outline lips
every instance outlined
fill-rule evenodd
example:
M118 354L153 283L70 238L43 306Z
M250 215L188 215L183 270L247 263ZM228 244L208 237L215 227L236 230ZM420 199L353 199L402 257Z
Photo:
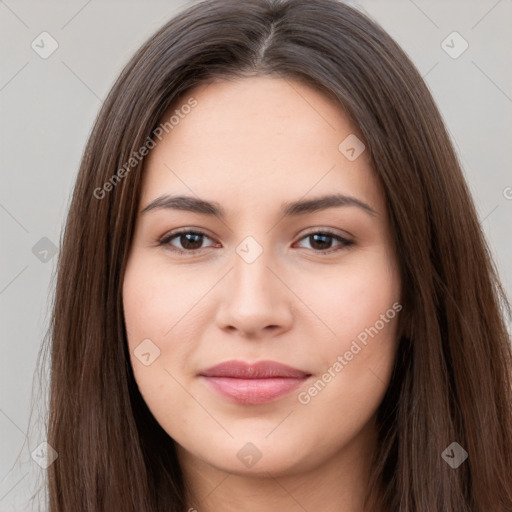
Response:
M297 388L309 378L311 374L283 364L272 361L261 361L253 363L233 360L224 362L202 371L199 374L211 390L234 402L249 405L255 405L273 401Z
M302 378L311 375L298 369L279 363L272 361L263 361L252 363L248 363L241 361L232 360L221 363L201 372L200 375L211 377L226 377L242 379L259 379L280 377L285 378Z

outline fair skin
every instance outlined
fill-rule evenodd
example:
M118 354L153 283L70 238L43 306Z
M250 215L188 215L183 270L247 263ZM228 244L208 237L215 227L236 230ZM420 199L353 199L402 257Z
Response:
M299 82L265 77L252 77L233 81L219 80L188 92L183 104L193 95L198 104L152 149L146 161L138 218L123 283L123 302L132 366L140 392L157 421L176 443L180 463L189 489L188 504L201 512L270 512L285 511L362 512L371 457L376 447L375 414L389 383L396 349L397 315L375 324L400 298L400 279L382 191L371 167L368 148L352 162L337 147L350 133L362 137L338 105L326 96ZM272 359L311 374L296 390L263 404L236 403L210 389L199 371L232 358L248 362ZM190 196L217 203L225 212L225 217L169 208L143 209L162 194ZM333 194L352 196L372 210L352 203L283 217L281 203L307 200ZM353 357L346 353L365 329L377 325L377 331ZM161 351L151 364L143 364L133 351L147 338L146 352ZM241 245L250 252L263 250L250 264L236 249L249 235L258 245ZM237 454L247 454L247 442L255 446L261 458L249 468ZM204 236L169 238L170 233L183 230L200 231ZM321 235L326 229L352 242L348 246L331 235ZM325 384L320 391L310 390L321 378ZM342 371L332 365L343 357ZM157 244L167 237L167 245Z

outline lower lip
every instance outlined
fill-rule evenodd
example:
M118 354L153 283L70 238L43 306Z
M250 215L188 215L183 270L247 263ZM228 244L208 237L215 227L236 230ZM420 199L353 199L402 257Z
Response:
M245 379L221 377L202 377L211 389L237 403L249 405L254 405L261 404L273 401L289 393L299 387L306 381L308 377L300 378L273 378L251 379Z

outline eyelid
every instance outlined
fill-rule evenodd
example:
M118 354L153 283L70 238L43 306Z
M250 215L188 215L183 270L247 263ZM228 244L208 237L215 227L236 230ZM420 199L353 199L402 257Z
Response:
M354 244L354 240L346 237L342 235L330 228L314 228L309 231L303 234L298 240L298 243L305 239L312 235L317 234L326 235L337 240L342 245L337 248L331 248L324 250L310 250L314 254L335 254L345 249Z
M174 247L170 245L170 241L175 238L188 233L199 235L212 240L212 237L203 230L198 228L184 228L173 231L166 234L162 237L157 240L157 244L160 246L167 246L171 247L171 252L181 253L196 254L209 247L204 247L199 249L193 250L189 250L181 249Z
M340 230L339 228L331 228L327 227L323 228L312 228L301 235L301 239L309 235L321 233L324 234L328 234L333 236L342 238L347 241L355 241L355 236L347 231Z
M210 247L216 246L215 244L197 249L185 250L187 249L180 249L170 245L170 241L175 238L189 233L202 236L211 240L212 240L212 237L202 229L190 227L188 228L180 228L166 234L157 240L157 246L168 246L170 251L175 253L192 255L197 254ZM336 253L354 244L353 236L352 235L348 238L330 228L312 228L301 235L295 243L300 242L310 236L317 234L323 234L338 240L341 244L341 249L331 248L324 250L319 250L309 249L314 254L323 254Z

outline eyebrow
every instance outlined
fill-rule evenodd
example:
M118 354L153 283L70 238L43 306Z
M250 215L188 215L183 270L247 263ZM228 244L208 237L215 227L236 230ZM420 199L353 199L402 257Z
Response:
M378 213L366 203L354 197L342 194L332 194L323 196L316 198L283 203L280 212L283 217L296 216L311 213L334 207L356 207L373 216ZM176 210L183 210L206 215L215 216L224 219L226 215L225 211L219 203L190 196L176 196L165 194L158 197L141 210L141 214L153 210L169 209Z

